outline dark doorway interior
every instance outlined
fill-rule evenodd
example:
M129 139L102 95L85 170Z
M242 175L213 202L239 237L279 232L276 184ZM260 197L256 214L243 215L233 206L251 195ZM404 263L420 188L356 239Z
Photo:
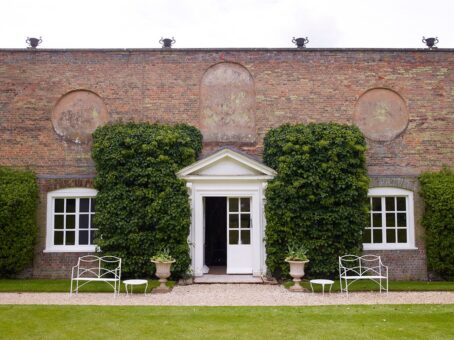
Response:
M208 266L226 266L227 260L227 206L226 197L205 197L205 264Z

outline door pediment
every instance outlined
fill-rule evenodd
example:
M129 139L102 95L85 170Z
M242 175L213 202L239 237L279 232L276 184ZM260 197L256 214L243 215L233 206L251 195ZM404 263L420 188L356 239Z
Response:
M219 151L203 159L198 161L187 167L181 170L176 174L181 178L190 180L201 179L257 179L268 180L273 178L277 174L274 170L251 158L233 150L227 148Z

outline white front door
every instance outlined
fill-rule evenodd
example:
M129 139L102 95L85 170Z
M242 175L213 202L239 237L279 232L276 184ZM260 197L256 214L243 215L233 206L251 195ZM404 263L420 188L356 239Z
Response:
M227 274L252 274L253 268L253 253L252 240L253 236L252 229L252 206L250 197L228 197L227 202Z

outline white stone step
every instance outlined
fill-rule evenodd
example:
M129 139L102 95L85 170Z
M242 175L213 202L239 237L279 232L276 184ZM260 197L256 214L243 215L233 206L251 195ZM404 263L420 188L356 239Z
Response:
M243 283L247 284L256 283L260 284L264 282L261 277L255 277L251 275L220 275L206 274L202 276L194 278L194 283L198 284L223 283Z

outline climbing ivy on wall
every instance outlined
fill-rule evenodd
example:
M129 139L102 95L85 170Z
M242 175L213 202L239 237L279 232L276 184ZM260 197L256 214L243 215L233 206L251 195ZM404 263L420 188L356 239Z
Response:
M430 270L434 271L442 277L450 280L454 280L454 180L454 171L444 167L441 171L432 173L425 173L420 176L421 190L421 194L424 199L425 205L425 211L422 223L426 230L426 241L428 264Z
M196 128L186 125L171 126L142 123L121 123L100 127L94 132L92 154L96 167L95 187L98 191L95 223L101 236L96 241L103 253L121 257L123 261L122 268L125 277L151 277L155 267L150 262L150 258L158 250L168 248L172 256L176 258L173 274L177 277L186 272L190 263L189 250L187 240L191 218L187 190L184 181L177 178L176 171L194 162L197 158L202 146L202 135Z
M328 123L301 125L285 125L268 131L264 141L264 162L278 172L275 179L270 182L266 191L267 203L265 209L267 222L266 237L267 267L276 276L287 276L289 268L285 260L288 244L304 244L308 249L309 263L307 267L307 275L314 277L332 277L337 273L338 263L338 256L348 254L360 254L362 247L362 232L368 221L368 209L367 196L369 180L367 175L365 154L366 148L365 140L358 127Z
M33 262L34 246L37 235L36 212L38 200L38 188L35 174L29 171L16 170L4 167L0 167L0 277L5 277L13 275L28 267Z

